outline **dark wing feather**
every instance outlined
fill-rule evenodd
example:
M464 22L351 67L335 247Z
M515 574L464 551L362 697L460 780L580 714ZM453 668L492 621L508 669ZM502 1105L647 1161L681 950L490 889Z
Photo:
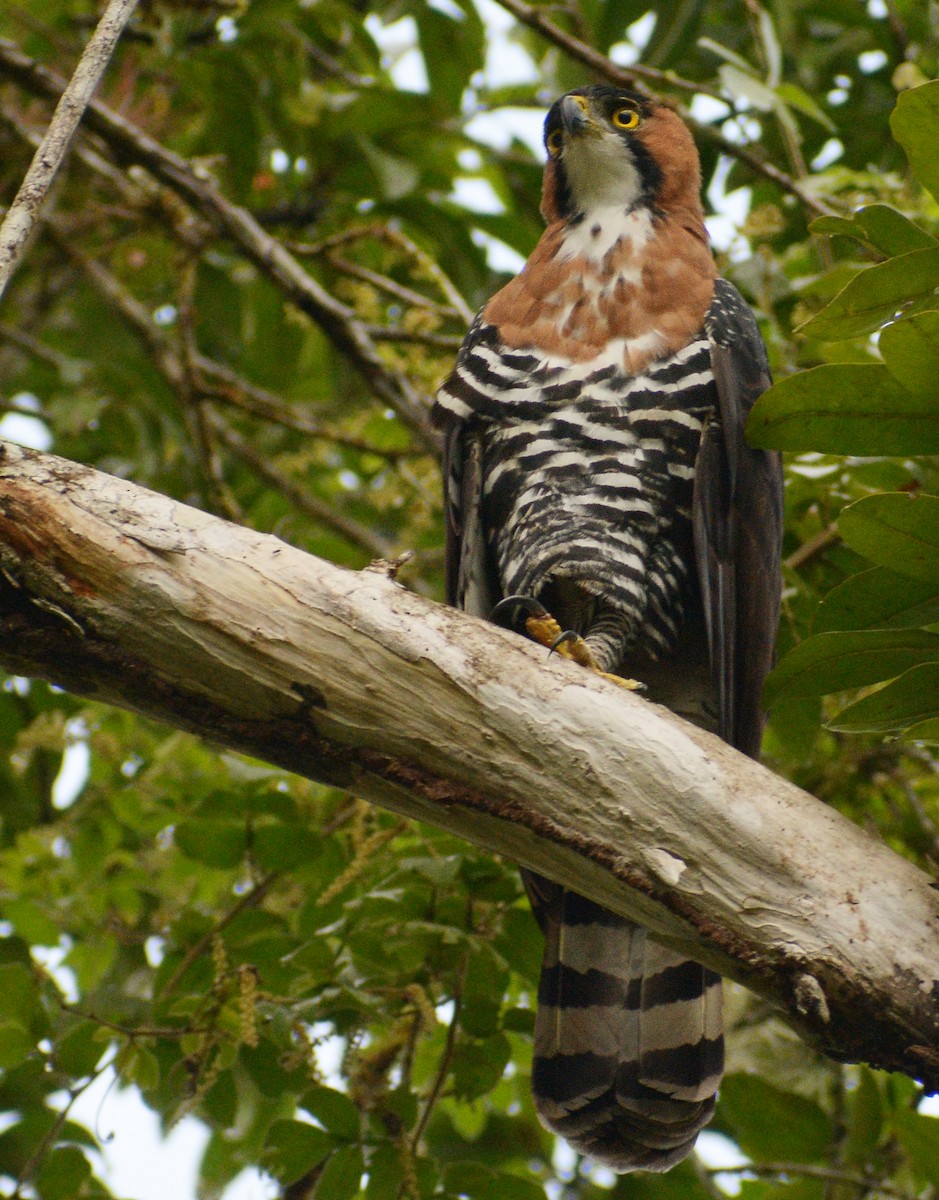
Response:
M462 344L454 371L440 389L432 413L433 422L444 431L443 476L447 531L446 538L446 597L448 603L474 615L488 617L502 597L498 576L483 524L483 442L481 429L460 397L462 388L459 371L478 342L486 335L479 313Z
M763 725L761 698L763 683L773 661L781 592L782 472L778 454L749 448L743 432L750 407L771 382L765 349L752 313L732 284L718 279L706 326L711 343L711 361L718 394L719 420L705 427L696 464L694 496L694 539L702 602L708 634L712 673L719 700L719 735L750 756L758 755Z
M444 449L444 471L447 517L446 575L447 602L475 616L488 617L501 598L497 574L483 526L482 513L482 436L463 421L452 420L446 433Z

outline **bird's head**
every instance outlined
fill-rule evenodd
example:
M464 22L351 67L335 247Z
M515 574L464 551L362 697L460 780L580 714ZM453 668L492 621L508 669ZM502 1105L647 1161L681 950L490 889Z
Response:
M665 214L677 209L700 211L700 168L696 147L684 122L669 107L628 89L605 86L588 86L571 91L553 104L546 118L544 138L548 159L545 170L542 212L547 222L578 219L598 209L616 207L629 211L644 206Z

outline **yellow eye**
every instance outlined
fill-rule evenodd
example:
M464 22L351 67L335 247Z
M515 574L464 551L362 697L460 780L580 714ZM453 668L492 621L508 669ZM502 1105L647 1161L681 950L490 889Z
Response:
M632 129L638 126L640 119L639 114L635 109L627 107L623 107L614 111L611 118L613 125L621 129Z
M557 155L561 150L563 143L563 134L560 129L556 129L547 136L546 145L549 153L553 156Z

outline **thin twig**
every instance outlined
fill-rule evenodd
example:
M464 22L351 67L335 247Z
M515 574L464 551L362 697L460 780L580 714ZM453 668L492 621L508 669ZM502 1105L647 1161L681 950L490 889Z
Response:
M404 375L388 366L352 309L343 304L312 278L278 241L267 234L247 210L228 201L213 183L182 157L169 150L132 123L94 99L86 107L85 121L119 156L144 166L158 179L216 222L257 268L293 305L312 319L360 373L378 400L392 408L429 447L439 448L442 440L429 421L430 401ZM12 79L32 93L57 98L66 87L62 77L21 52L14 44L0 37L0 74Z
M194 355L193 364L202 377L197 388L204 398L236 408L252 416L353 451L369 454L395 462L403 458L416 456L420 451L411 447L393 449L380 447L365 439L342 433L294 408L279 396L237 374L231 368L201 354Z
M108 1060L91 1073L79 1087L68 1089L68 1101L58 1113L55 1120L38 1143L18 1174L16 1187L9 1200L18 1200L22 1195L21 1187L29 1181L47 1152L54 1143L67 1121L69 1112L80 1097L99 1077L113 1066L112 1060Z
M473 311L448 275L443 270L437 261L400 230L384 226L382 233L384 239L406 251L423 269L429 278L433 280L449 303L468 326L475 316Z
M19 261L28 238L34 228L53 181L64 160L83 114L111 57L117 42L136 5L138 0L110 0L68 84L63 88L48 128L0 228L0 298Z
M398 283L387 276L332 254L327 257L330 265L348 276L361 280L412 307L417 307L435 312L441 316L458 320L462 314L452 307L442 306L415 290Z
M335 431L292 408L284 401L233 372L229 367L196 353L192 363L203 374L235 392L202 388L203 394L314 437L391 460L422 453L420 449L391 450ZM104 176L137 210L146 202L187 248L195 252L203 247L211 228L182 202L177 195L145 175L133 180L87 146L77 145L72 154L94 173ZM436 284L453 309L468 326L474 314L451 281L438 265L407 236L384 225L371 225L344 231L316 243L290 242L284 244L297 257L317 257L337 246L369 237L395 244L410 253ZM361 325L374 342L398 342L419 344L454 352L461 347L463 335L404 329L365 322ZM0 117L25 143L37 146L40 138L21 127L13 114L0 108ZM15 341L29 336L2 326L0 336ZM21 342L39 357L54 354L35 341L34 349Z
M540 9L521 0L497 0L500 5L515 16L517 20L540 33L575 59L599 74L622 86L634 86L637 81L647 82L659 87L686 91L694 94L710 92L707 86L694 81L684 79L670 72L636 64L626 67L615 64L605 55L581 39L562 30ZM649 91L644 86L638 90Z
M911 781L905 777L899 770L893 773L895 781L900 787L906 797L908 805L923 835L930 843L930 856L935 860L939 860L939 827L927 811L918 792Z
M217 413L208 412L207 417L214 434L225 446L270 485L282 494L293 506L316 522L331 529L375 558L391 558L393 546L388 540L362 524L338 511L295 483L271 464L271 459L228 425Z
M191 965L202 956L213 940L228 924L244 911L253 907L262 900L279 876L279 872L273 870L263 877L251 891L247 893L200 938L190 946L179 965L160 990L158 998L162 999L170 995Z
M836 524L831 524L822 530L800 546L782 562L784 569L791 571L797 570L832 547L841 543L841 536Z
M62 1002L60 1006L63 1011L87 1021L121 1034L132 1040L140 1038L179 1039L187 1036L212 1032L210 1028L190 1025L182 1025L178 1027L166 1026L142 1026L138 1027L128 1026L108 1019L93 1012L87 1011L78 1006Z
M469 958L468 953L464 957L453 999L453 1011L444 1046L434 1079L412 1137L411 1148L413 1155L418 1153L421 1139L440 1095L454 1054Z
M450 335L418 330L410 330L366 323L365 327L371 337L377 342L383 341L413 343L422 344L436 348L457 351L464 340L462 336L456 335Z
M314 257L326 254L352 242L371 239L385 242L402 250L416 261L425 274L434 281L452 309L468 326L474 317L473 311L450 279L435 260L404 233L385 224L373 224L341 231L315 242L288 242L286 247L298 257Z
M223 465L213 436L207 403L199 388L198 371L195 364L198 357L195 329L195 297L197 266L195 258L190 256L185 263L181 272L177 306L182 386L180 392L190 436L197 447L207 490L216 513L230 520L242 522L243 513L231 490L225 482Z
M728 1167L706 1167L708 1175L731 1174L751 1174L757 1176L782 1176L786 1175L847 1183L854 1185L866 1192L878 1192L885 1196L893 1197L897 1200L920 1200L917 1194L876 1179L859 1174L830 1167L794 1162L772 1162L768 1163L749 1163L744 1165Z
M75 261L92 284L118 311L141 340L160 372L185 406L197 398L222 402L261 418L340 446L397 461L415 451L385 451L368 442L334 432L293 410L276 396L239 376L228 367L193 350L191 366L193 373L190 379L186 366L173 349L169 340L154 323L150 313L109 270L77 249L56 221L46 221L47 231L58 247ZM364 527L344 525L344 536L354 528L356 536L351 539L372 555L385 556L389 548L386 542L362 542L360 535ZM316 508L317 519L336 527L336 513L308 498L301 507L311 515L310 503ZM278 486L284 485L292 496L302 494L277 473ZM216 380L217 388L207 384L205 379Z
M56 351L28 333L5 324L0 324L0 339L9 342L46 365L53 368L62 376L69 376L73 379L86 371L89 364Z
M270 484L275 487L300 511L333 530L374 557L386 558L391 556L392 544L360 523L338 512L298 486L274 467L266 457L232 429L216 414L205 407L200 418L206 422L206 438L215 437ZM192 397L185 365L155 324L146 309L109 271L77 249L53 222L47 222L47 228L59 247L73 258L91 281L115 306L146 345L157 367L185 406ZM200 369L211 362L198 356L194 364Z
M46 232L58 249L66 254L81 270L96 289L117 309L144 344L159 370L176 393L182 393L185 383L183 366L166 338L151 318L151 314L113 274L78 248L61 223L48 219L45 223Z

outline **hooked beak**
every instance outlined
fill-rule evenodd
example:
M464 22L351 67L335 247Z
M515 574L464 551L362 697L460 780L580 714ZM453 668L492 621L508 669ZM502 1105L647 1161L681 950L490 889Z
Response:
M592 124L586 109L586 101L582 98L569 95L562 99L560 109L560 116L562 127L566 135L576 135L582 132Z

